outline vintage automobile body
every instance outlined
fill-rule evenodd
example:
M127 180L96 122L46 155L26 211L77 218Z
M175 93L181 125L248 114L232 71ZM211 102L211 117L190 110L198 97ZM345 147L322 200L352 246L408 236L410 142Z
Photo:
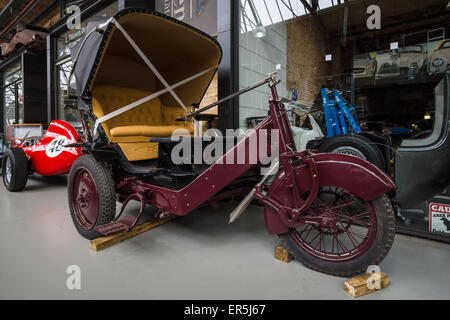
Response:
M77 147L64 148L65 145L79 142L79 136L75 129L69 124L61 120L55 120L51 122L46 133L41 137L28 137L16 142L11 140L10 148L6 150L3 160L2 167L4 168L3 179L6 188L10 191L20 191L24 189L29 174L34 172L46 176L68 174L73 163L81 154L81 149Z
M15 40L11 40L10 42L5 42L0 44L1 52L2 57L5 57L12 53L15 50L17 43Z
M400 63L399 61L400 74L406 76L413 78L419 73L423 70L425 62L426 62L427 56L425 49L422 45L416 45L412 46L403 47L400 51Z
M368 54L364 54L364 55L355 56L354 60L353 61L353 73L355 78L359 78L374 77L377 70L377 61Z
M323 113L322 109L316 109L310 112L306 107L290 101L287 105L288 109L293 109L299 117L307 117L307 123L300 126L292 126L292 129L297 150L302 151L308 149L315 149L325 153L336 153L352 155L370 162L386 172L390 172L389 166L391 154L389 141L386 137L380 136L364 131L358 134L344 134L329 138L325 132L326 128L323 119L318 119L312 114Z
M438 49L434 50L431 54L429 59L430 63L430 73L434 74L439 73L445 72L445 71L449 70L450 64L450 40L445 40L439 45Z
M25 46L34 46L43 47L43 44L45 49L45 38L47 37L47 33L40 31L25 28L25 29L19 31L15 34L13 38L14 42L21 44Z
M184 23L159 13L137 8L121 10L112 18L88 24L85 37L72 52L79 99L78 104L86 130L83 142L67 145L67 147L82 147L84 155L77 159L71 168L68 191L70 213L77 231L84 237L89 239L121 231L129 231L135 226L147 205L155 207L159 218L171 215L184 215L209 202L247 195L231 216L230 222L235 221L254 197L262 202L268 233L279 235L296 258L315 270L340 276L364 272L369 265L380 263L389 250L394 240L393 211L385 192L395 189L395 185L383 171L364 160L341 154L316 154L308 150L298 153L284 106L277 94L276 85L280 82L274 73L254 85L225 99L229 99L263 85L269 86L272 98L268 101L270 116L241 137L225 137L212 142L232 141L231 146L220 145L215 151L216 158L209 163L201 157L213 144L202 137L192 138L192 118L223 101L196 110L220 63L222 52L220 46L215 39ZM174 152L181 144L200 146L200 163L191 152L181 152L181 163L174 161ZM140 201L141 209L137 216L123 216L127 203L132 200ZM121 212L116 216L116 198L123 203ZM172 136L174 129L183 129L185 136ZM264 161L271 158L272 166L264 169ZM348 179L349 173L354 174L359 179ZM313 234L318 234L313 240L307 237ZM275 175L273 184L268 182Z
M395 50L389 50L377 53L376 59L378 68L376 76L377 79L398 76L406 76L413 78L423 71L424 66L427 57L425 49L422 45L415 45Z
M399 63L400 61L400 54L397 49L397 51L386 50L381 52L377 52L376 58L377 64L377 68L376 77L377 79L396 76L400 75Z
M402 209L414 208L414 206L440 193L450 185L450 99L450 72L447 71L444 75L443 79L436 85L434 97L435 102L434 119L433 128L417 139L404 139L395 152L395 180L398 185L398 189L396 193L396 198Z
M373 143L388 151L393 148L393 152L381 152L385 158L384 162L388 164L385 168L386 172L391 172L391 160L393 165L394 178L397 188L393 198L401 215L407 218L409 214L417 218L417 211L411 210L420 204L443 192L450 184L450 137L450 72L446 72L442 79L436 83L434 91L434 118L431 130L421 131L407 139L403 139L399 146L393 147L389 139L379 143ZM327 140L331 141L335 138L327 138L316 120L305 107L297 106L303 114L307 114L310 128L293 128L297 150L303 150L312 147L322 150ZM365 156L361 147L362 141L349 137L348 142L354 140L355 145L343 144L338 148L325 150L329 152L336 152L354 155L365 160L372 160ZM370 139L374 137L365 136Z
M17 28L17 32L9 42L5 42L0 45L1 51L1 56L5 57L9 55L21 46L26 46L32 48L38 49L45 50L46 46L46 38L48 34L40 29L35 27L31 29L19 24Z

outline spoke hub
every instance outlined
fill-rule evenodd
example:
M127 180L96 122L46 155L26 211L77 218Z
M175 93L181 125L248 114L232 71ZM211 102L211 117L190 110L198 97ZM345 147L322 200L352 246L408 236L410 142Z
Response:
M310 206L307 216L303 216L304 221L304 225L290 231L291 236L302 249L314 256L321 259L331 261L346 261L354 259L365 252L370 247L376 232L376 223L373 208L370 204L362 200L335 187L322 187L319 191L316 201Z
M336 221L337 222L335 217L331 214L327 212L327 213L322 214L319 221L321 229L322 228L327 228L334 231L337 229Z

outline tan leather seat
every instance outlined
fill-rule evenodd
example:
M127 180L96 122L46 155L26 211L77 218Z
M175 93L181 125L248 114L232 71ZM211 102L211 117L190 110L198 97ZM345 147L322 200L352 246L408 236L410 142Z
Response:
M118 143L128 160L133 161L152 159L157 158L158 152L158 144L149 142L149 138L166 137L170 137L173 131L180 129L185 129L193 135L194 129L192 123L185 123L174 120L184 114L184 110L179 106L164 106L158 98L156 98L132 109L102 123L102 126L109 140L114 143ZM129 88L110 86L96 86L92 91L92 103L93 113L99 118L151 94L150 92Z
M116 127L111 129L110 132L113 137L141 136L152 137L170 137L175 130L185 127L175 126L155 126L133 125L129 126L122 126Z

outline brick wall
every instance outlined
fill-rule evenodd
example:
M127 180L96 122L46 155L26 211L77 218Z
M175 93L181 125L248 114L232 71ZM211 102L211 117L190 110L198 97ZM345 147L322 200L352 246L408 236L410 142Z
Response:
M218 99L218 78L217 72L215 76L209 86L200 104L200 108L204 107L217 101ZM196 121L194 127L194 132L195 136L201 136L208 127L206 122L202 122ZM217 106L203 112L206 114L217 114L218 112ZM214 123L211 125L214 127Z
M332 53L332 62L326 62L324 54L328 50L324 50L325 38L326 34L314 17L304 17L306 18L294 19L287 22L287 87L290 91L295 83L299 93L298 102L310 108L323 86L332 87L338 87L339 78L344 69L343 56L342 50L336 39L332 39L331 43L327 43L329 48L327 53Z
M275 70L276 64L281 64L281 70L277 71L282 82L277 86L280 97L290 98L294 82L299 92L299 102L310 108L322 86L333 87L338 87L337 78L332 76L342 74L344 69L343 52L336 40L329 44L334 59L331 63L325 62L324 53L324 33L320 26L314 18L300 18L266 27L267 35L263 38L256 38L252 32L240 34L239 55L239 84L240 90L262 79L269 73ZM268 87L261 87L255 90L240 96L240 127L244 129L247 127L246 121L247 117L263 116L267 115L270 92ZM201 108L218 100L218 83L216 74L201 103ZM217 114L217 106L205 112ZM204 129L200 127L200 132Z
M218 99L218 79L217 72L206 92L204 97L200 104L200 107L204 107L217 101ZM217 107L218 106L214 107L209 110L205 111L205 113L212 114L217 114Z

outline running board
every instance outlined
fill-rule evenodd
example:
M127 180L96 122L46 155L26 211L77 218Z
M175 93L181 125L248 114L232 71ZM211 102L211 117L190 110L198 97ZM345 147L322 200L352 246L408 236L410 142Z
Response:
M127 198L124 202L120 211L117 217L112 221L106 224L96 227L95 230L104 236L112 235L113 234L124 231L128 232L134 228L137 224L145 208L146 204L146 200L145 196L139 193L135 193L127 197ZM136 200L140 202L141 206L139 213L136 217L132 216L126 216L120 219L126 207L130 200Z
M137 217L127 216L117 221L113 221L109 223L95 228L95 230L104 236L112 235L113 234L124 231L128 232L136 225L138 220L139 220L139 217Z
M156 220L151 221L136 225L133 229L128 232L124 232L116 233L113 235L101 237L91 240L89 245L90 249L97 252L105 249L126 240L150 230L167 223L178 217L175 215L167 218L160 218Z

